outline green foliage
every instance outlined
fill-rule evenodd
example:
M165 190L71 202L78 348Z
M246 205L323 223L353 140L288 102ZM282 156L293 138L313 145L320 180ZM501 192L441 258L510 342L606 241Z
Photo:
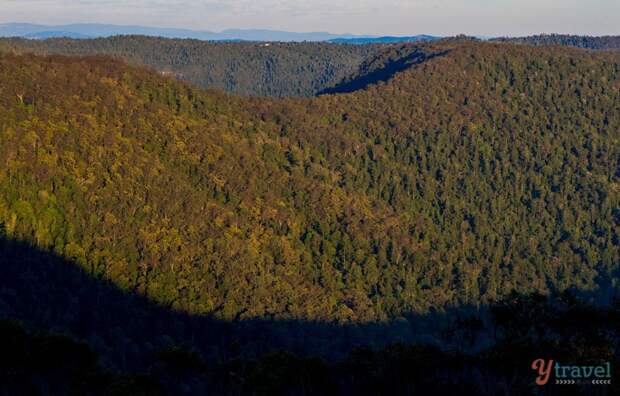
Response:
M425 45L390 48L367 69L372 73L399 58L421 53L434 55L393 75L391 80L350 94L304 99L237 98L216 92L203 92L145 70L102 57L82 58L1 55L2 90L0 96L0 221L9 236L56 251L78 263L86 272L177 310L231 320L261 317L331 321L376 321L445 306L488 303L516 290L525 293L576 288L592 291L602 284L614 285L620 261L620 143L620 59L617 54L453 40Z
M544 34L542 35L536 35L532 36L511 38L509 37L497 38L496 41L512 42L525 44L542 45L564 45L590 49L603 50L615 50L620 49L620 36L602 36L598 37L557 34Z
M133 64L149 66L164 76L178 78L204 88L220 89L241 95L264 96L311 96L338 83L345 77L354 72L365 59L379 50L380 46L367 46L317 43L222 43L180 39L169 39L139 36L117 36L92 40L52 39L46 40L0 39L0 53L3 48L19 52L35 52L41 54L87 55L102 54L120 58Z

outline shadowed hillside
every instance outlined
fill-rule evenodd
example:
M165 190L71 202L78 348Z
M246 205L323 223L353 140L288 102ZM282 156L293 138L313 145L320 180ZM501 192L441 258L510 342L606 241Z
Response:
M0 345L4 352L0 358L0 394L149 394L279 395L292 394L317 395L406 395L412 392L458 392L468 395L552 395L567 394L564 386L551 384L544 388L534 388L530 362L541 356L552 357L566 363L595 364L610 360L614 365L614 379L618 374L618 334L620 315L617 305L605 308L591 306L568 294L552 297L515 295L490 307L487 314L480 316L472 309L463 307L448 310L445 314L410 315L407 324L399 321L384 324L342 325L304 321L255 320L226 322L172 311L133 293L120 290L108 282L88 275L78 265L24 243L1 238L0 244ZM496 344L479 352L469 354L444 348L456 341L461 349L491 337ZM430 329L442 342L437 346L416 336L416 329ZM573 394L592 394L592 385L571 388ZM614 394L615 386L598 388L600 395ZM397 342L409 344L417 338L417 345L391 344Z
M342 358L353 349L362 346L382 347L396 342L411 343L418 340L438 345L442 343L442 330L450 325L443 312L424 317L414 314L395 322L340 325L336 323L305 321L281 321L265 319L238 321L221 321L209 316L189 315L158 304L137 293L121 290L110 282L92 276L75 263L21 242L3 239L0 243L1 270L0 291L0 316L20 320L38 329L47 329L67 333L88 343L105 358L102 364L113 369L134 370L144 367L146 358L161 349L184 345L200 352L202 358L210 362L220 362L242 357L256 357L272 350L282 349L302 355L315 355L330 359ZM462 307L450 314L453 321L460 316L477 314L478 309Z
M219 89L241 95L281 97L286 96L311 96L337 83L354 72L365 59L380 50L379 46L342 45L323 43L251 43L211 42L195 40L169 39L140 36L117 36L88 40L54 39L42 40L0 39L0 46L19 52L34 52L39 54L92 55L96 54L113 56L133 64L148 66L167 76L178 78L203 88Z
M418 48L411 46L386 48L377 55L367 60L362 64L357 72L347 77L340 83L333 87L328 88L320 92L319 95L328 94L349 93L365 89L371 85L387 82L398 73L406 70L414 66L437 56L445 55L447 52L427 52L422 48Z

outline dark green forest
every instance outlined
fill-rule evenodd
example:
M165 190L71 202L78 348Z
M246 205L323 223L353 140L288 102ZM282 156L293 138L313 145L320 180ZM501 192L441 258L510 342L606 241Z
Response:
M226 319L260 317L360 321L383 319L447 304L485 303L513 291L530 292L575 287L586 290L613 283L619 255L619 65L617 55L467 42L404 48L440 55L401 73L389 81L349 95L327 95L314 99L246 99L218 93L205 93L169 79L104 58L75 58L4 55L0 65L3 79L2 114L0 221L7 237L31 242L80 263L94 276L108 279L171 307L193 313L212 313Z
M91 276L73 263L23 242L0 239L0 253L3 258L0 282L0 349L0 395L40 394L47 395L407 395L415 394L512 395L612 395L618 393L618 385L558 385L553 381L544 387L534 385L535 373L530 369L531 361L542 357L554 359L565 364L612 364L614 379L619 373L618 345L620 324L620 306L617 301L606 307L594 306L568 292L548 296L512 294L478 312L462 307L416 317L411 325L396 321L370 324L340 325L322 322L253 320L228 322L173 311ZM443 343L422 342L414 343L398 336L413 331L413 324L435 326ZM487 347L466 350L482 341ZM372 335L385 343L372 344ZM446 348L451 343L460 347Z
M265 98L236 96L183 83L141 66L130 66L109 56L68 57L25 54L5 46L0 58L0 211L4 280L0 294L0 316L22 321L2 323L3 341L29 356L66 348L79 356L61 370L78 370L75 383L55 383L52 373L37 383L52 394L83 393L98 389L105 394L193 394L411 394L443 383L471 394L557 394L555 388L535 389L528 365L540 350L578 361L617 361L617 297L620 253L620 53L561 47L540 47L455 39L429 43L379 47L330 90L315 98ZM11 381L55 369L53 364L36 368L0 362ZM179 379L159 375L162 365L180 364ZM52 266L70 274L72 288L63 288L63 274L44 276ZM411 346L423 336L433 341L427 346ZM264 355L273 346L288 351ZM361 47L336 47L347 53ZM486 389L481 377L493 379ZM5 394L21 393L6 386ZM409 346L388 346L400 340Z
M493 39L497 41L511 42L535 45L554 45L571 46L588 49L599 50L616 50L620 49L620 36L584 36L560 34L545 34L543 35L539 35L523 37L506 37Z
M108 55L137 66L148 66L164 76L182 80L201 88L222 90L238 95L280 97L311 97L326 93L351 92L389 76L395 71L401 71L411 64L414 59L401 52L403 47L401 42L358 45L343 43L213 42L185 39L172 39L142 36L116 36L107 38L87 39L54 38L43 40L35 40L19 38L0 38L0 49L15 53L35 53L41 55L51 55L56 54L73 56ZM620 49L620 38L616 36L595 37L551 34L525 37L504 37L491 39L498 42L509 42L532 45L557 45L599 50ZM366 84L356 80L361 78L366 79ZM464 38L477 41L474 37Z
M44 40L12 39L0 39L0 46L16 52L34 52L41 54L87 55L106 54L136 65L146 65L167 76L183 80L200 87L225 90L235 94L244 95L281 97L286 96L297 96L308 97L338 84L342 79L356 72L361 63L379 51L380 46L315 43L210 42L197 40L169 39L140 36L118 36L114 37L88 40L54 39Z

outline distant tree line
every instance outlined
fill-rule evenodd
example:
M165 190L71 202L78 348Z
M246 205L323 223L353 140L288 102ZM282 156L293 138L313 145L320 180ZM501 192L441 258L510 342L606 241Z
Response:
M136 65L148 66L167 76L184 80L203 88L219 89L242 95L283 97L281 96L311 96L338 83L347 76L355 72L364 60L378 51L380 47L369 45L364 46L321 43L277 43L215 42L181 39L169 39L140 36L119 36L87 40L60 39L34 40L14 38L0 40L0 48L21 52L34 52L40 54L90 55L101 54L115 57Z
M601 50L615 50L620 49L620 36L587 36L556 34L544 34L542 35L538 35L522 37L503 37L494 39L495 41L508 42L537 45L555 45L570 46L588 49Z

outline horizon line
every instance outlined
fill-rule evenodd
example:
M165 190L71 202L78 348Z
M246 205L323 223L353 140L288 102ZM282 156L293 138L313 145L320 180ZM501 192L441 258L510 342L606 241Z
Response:
M259 27L230 27L220 30L213 30L198 28L177 27L165 26L134 24L122 24L102 22L82 22L84 21L56 24L25 22L19 22L11 21L9 22L0 22L0 26L15 25L27 25L39 27L54 28L73 26L104 26L120 28L132 28L155 29L184 31L187 32L209 34L221 34L233 31L249 32L254 31L272 32L294 34L324 34L334 36L351 36L351 38L375 38L394 37L398 38L422 36L430 36L441 38L454 37L460 35L481 38L522 37L533 36L556 35L563 35L593 37L609 37L620 36L620 32L616 33L597 34L587 33L565 32L535 32L516 34L499 33L491 34L479 34L462 32L457 34L437 33L426 32L420 33L385 34L381 33L355 33L345 32L341 33L324 30L309 30L305 31L287 30L277 28Z

